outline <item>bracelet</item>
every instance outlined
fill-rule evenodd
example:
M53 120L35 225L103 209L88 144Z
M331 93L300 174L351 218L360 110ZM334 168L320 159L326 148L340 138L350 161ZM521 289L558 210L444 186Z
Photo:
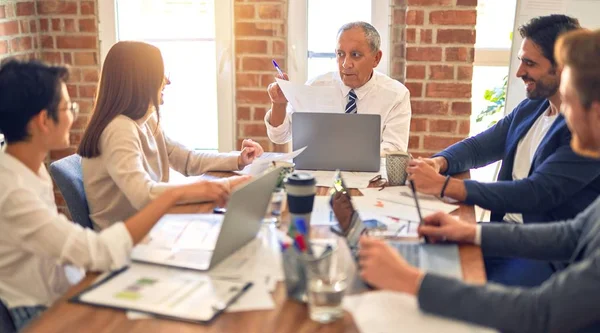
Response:
M442 188L441 190L440 197L443 198L444 198L445 192L446 189L450 179L451 178L450 175L447 175Z

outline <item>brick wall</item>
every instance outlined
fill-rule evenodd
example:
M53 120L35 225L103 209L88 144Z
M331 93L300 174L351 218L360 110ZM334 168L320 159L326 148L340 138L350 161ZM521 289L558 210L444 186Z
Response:
M242 139L250 137L262 144L265 150L276 151L286 150L287 145L275 145L267 138L266 129L263 120L265 113L270 107L270 100L266 90L267 86L274 81L274 70L271 60L275 59L282 69L286 72L287 40L287 31L285 22L287 18L287 0L259 1L245 0L235 0L235 17L236 98L237 136L238 140L237 147L240 147Z
M38 23L34 3L30 1L23 2L21 1L10 1L0 0L0 59L7 57L9 55L25 59L32 58L37 56L39 40L38 33Z
M409 149L420 156L428 156L464 138L469 134L471 107L471 83L473 68L477 0L393 0L393 22L401 26L392 35L394 46L393 63L394 77L398 79L405 78L405 84L411 92L412 115Z

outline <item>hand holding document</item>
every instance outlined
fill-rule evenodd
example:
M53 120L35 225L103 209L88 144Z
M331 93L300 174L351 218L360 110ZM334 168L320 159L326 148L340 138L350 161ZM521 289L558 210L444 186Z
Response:
M310 86L293 83L289 81L276 78L276 81L288 101L296 112L325 112L338 113L343 110L342 102L339 97L339 91L333 86Z
M274 157L271 155L264 157L260 157L254 160L253 163L247 166L242 170L238 172L239 174L256 176L260 175L266 171L271 163L279 161L290 161L302 153L306 148L306 146L290 153L279 155Z
M379 332L377 333L397 332L399 328L407 332L438 332L453 333L466 332L473 333L496 332L495 330L489 329L459 321L440 317L421 312L415 297L399 293L384 291L373 291L345 297L343 303L344 309L351 313L360 331L365 332Z

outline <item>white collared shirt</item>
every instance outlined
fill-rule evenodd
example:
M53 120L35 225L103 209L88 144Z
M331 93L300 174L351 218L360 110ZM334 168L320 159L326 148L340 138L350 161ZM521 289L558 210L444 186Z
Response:
M0 298L9 308L40 305L49 306L66 292L75 281L69 281L65 269L75 267L91 271L101 271L117 269L128 264L132 246L132 238L123 223L117 223L99 234L70 221L63 215L58 213L54 198L52 180L43 164L37 175L14 157L4 152L0 153ZM75 277L75 279L83 277L81 269Z
M398 150L407 151L408 145L411 111L409 91L402 83L376 71L374 71L370 80L361 87L354 89L357 96L357 114L381 114L381 151L388 150ZM269 123L272 110L268 111L264 118L270 140L279 145L288 142L292 139L291 126L291 115L294 111L289 102L286 111L286 117L280 126L274 127ZM338 72L331 72L314 78L305 83L311 86L334 86L339 87L339 97L345 107L348 100L348 94L352 88L344 85Z
M547 115L550 110L550 108L540 115L524 137L519 141L515 154L512 176L513 180L520 180L528 177L535 154L541 142L558 116L558 113L550 116ZM506 213L504 219L506 221L519 223L523 223L523 218L521 213Z

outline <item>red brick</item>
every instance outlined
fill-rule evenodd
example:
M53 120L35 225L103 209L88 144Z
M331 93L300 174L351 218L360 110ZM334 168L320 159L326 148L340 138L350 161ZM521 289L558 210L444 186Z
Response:
M62 49L97 49L98 45L96 36L57 36L57 48Z
M60 19L56 18L58 19L51 19L52 31L59 32L57 31L61 31L61 24Z
M461 138L457 137L444 137L429 135L425 135L423 143L423 148L427 150L434 150L438 151L444 149L457 142L461 141Z
M60 1L37 1L37 13L40 15L63 14L77 14L77 2L67 1L62 0Z
M75 52L74 55L74 64L80 66L86 66L97 65L98 61L96 52Z
M454 66L442 65L430 65L429 79L434 80L450 80L454 79Z
M443 98L471 98L471 84L459 83L428 83L426 87L426 97Z
M36 33L38 32L38 28L37 25L36 20L30 20L29 24L30 28L30 32L32 33Z
M5 5L0 5L0 19L5 18L6 16L6 14Z
M249 88L255 88L260 86L260 74L259 74L258 74L236 73L236 87L238 88L242 87Z
M49 19L45 19L43 18L39 20L40 24L40 31L43 32L48 32L49 30Z
M392 13L393 17L393 24L398 25L403 25L406 23L406 19L407 13L405 8L401 8L403 9L394 9Z
M15 10L14 3L7 3L5 9L5 14L7 18L11 18L16 16Z
M445 51L445 60L447 61L470 62L472 62L474 58L474 49L465 47L448 47Z
M86 115L82 115L83 111L83 106L82 108L81 102L79 102L80 108L80 114L72 125L71 129L74 130L81 130L86 128L88 124L90 118Z
M470 134L470 121L468 120L462 120L459 122L458 133L465 136Z
M96 83L99 81L99 70L97 69L81 69L82 77L83 82L87 82Z
M259 18L264 19L281 19L283 16L283 6L280 4L261 4L259 5L258 6L258 14Z
M31 37L19 37L11 40L11 48L12 52L19 52L31 50L33 47L33 42Z
M272 52L274 55L278 55L282 56L286 55L286 44L284 41L274 40L272 46Z
M266 89L271 83L275 82L275 76L276 72L272 74L264 74L260 75L260 84L259 86Z
M72 65L73 63L72 54L69 52L63 52L63 63L65 64Z
M412 100L411 103L411 110L413 115L444 115L448 114L449 106L448 102L442 101L416 101Z
M236 52L237 54L246 53L252 53L267 54L267 40L236 40L235 44Z
M410 135L409 138L408 148L411 149L417 149L421 147L420 138L420 136L414 135Z
M41 53L41 59L46 62L55 64L62 63L62 58L60 52L51 52L45 51Z
M96 94L97 86L95 85L85 85L81 84L83 85L79 85L79 97L82 98L94 98L95 94Z
M422 94L423 88L423 84L418 82L405 82L405 85L408 89L412 98L421 97L423 93Z
M250 112L250 108L248 107L237 107L237 120L250 120L251 118ZM241 144L240 145L241 147Z
M433 40L433 34L431 29L420 29L420 42L424 44L431 44Z
M457 127L457 121L455 120L439 119L430 119L429 122L429 132L440 132L453 133L456 131Z
M469 6L476 7L478 3L478 0L457 0L457 6Z
M43 48L48 49L54 49L55 47L54 37L53 36L43 35L39 38L41 38L41 44Z
M10 21L6 22L0 23L0 36L6 36L15 35L19 33L19 25L18 21Z
M435 153L427 152L416 152L414 151L410 154L412 154L413 158L429 158Z
M477 14L476 10L444 10L442 11L434 11L430 12L429 21L431 24L448 25L476 25L476 16Z
M265 137L267 136L266 127L264 123L260 123L256 124L239 124L242 128L242 133L243 133L245 137Z
M259 121L265 120L264 119L264 118L268 110L266 109L268 108L260 107L256 107L254 108L253 119Z
M282 24L274 23L258 23L240 22L235 23L235 32L236 36L248 36L252 37L259 36L268 37L279 36L283 37L283 31Z
M69 96L72 98L78 98L79 96L78 92L77 85L73 84L67 84L67 88L69 93Z
M96 11L95 9L96 7L96 2L94 1L81 1L80 8L82 16L83 15L94 15ZM98 0L100 1L102 0Z
M78 101L80 108L80 115L84 114L88 114L91 113L93 105L93 102L90 100L78 100Z
M449 6L453 5L454 0L407 0L407 4L410 6Z
M460 66L458 67L457 78L459 80L464 80L471 81L472 79L473 71L473 67L471 66Z
M437 43L444 43L453 44L457 43L466 44L474 44L476 35L475 30L469 29L438 29L437 34Z
M406 59L410 61L442 61L442 48L438 47L407 47L406 54Z
M274 70L271 57L244 57L242 60L242 69L245 71L270 71ZM280 58L275 58L276 62L278 63L281 68L285 68L285 63L284 59Z
M64 31L70 33L77 32L77 28L74 19L66 19L65 17L64 22Z
M254 4L235 4L234 9L234 16L236 20L243 19L251 19L255 17L255 8Z
M472 107L471 102L453 102L452 104L451 113L454 115L461 115L470 116L472 112Z
M0 41L0 54L4 54L8 53L8 45L7 41Z
M424 23L424 11L422 10L408 10L406 14L406 24L409 25L423 25Z
M29 21L27 20L23 20L19 21L20 26L20 30L22 34L29 34L30 32L30 28Z
M236 96L237 94L237 103L246 103L265 104L270 103L270 99L268 94L266 90L262 90L254 91L256 90L248 91L237 91Z
M416 29L411 28L407 28L409 29L406 29L406 42L408 43L412 43L416 42Z
M95 18L91 18L89 19L80 19L79 22L79 31L82 32L96 32L97 30L97 23Z
M426 132L427 130L427 119L419 118L412 117L410 125L410 132Z
M406 68L406 78L409 79L425 79L426 73L426 66L424 65L408 65Z
M398 44L393 47L394 48L393 53L393 57L398 58L404 58L405 49L405 45L403 44Z
M35 7L34 2L20 2L16 4L16 12L17 16L30 16L35 14Z
M73 146L78 146L81 141L83 133L81 132L75 132L71 131L70 134L70 145Z
M82 71L80 68L76 67L71 67L73 68L70 68L69 82L72 83L79 83L83 80L81 78L82 76Z

